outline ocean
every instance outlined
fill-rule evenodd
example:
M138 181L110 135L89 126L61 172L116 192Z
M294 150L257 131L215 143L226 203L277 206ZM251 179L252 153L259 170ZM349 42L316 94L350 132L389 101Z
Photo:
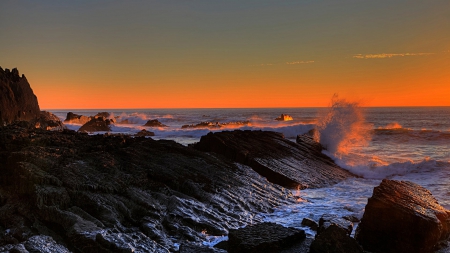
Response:
M329 108L278 108L236 109L165 109L115 110L49 110L63 120L69 111L86 116L91 116L103 111L108 112L119 121L128 120L128 124L116 124L112 126L112 133L134 134L144 129L155 133L154 139L169 139L185 145L199 141L201 137L211 131L220 131L238 129L279 131L288 139L294 141L297 135L306 133L315 128L319 129L315 137L328 149L324 153L331 157L338 165L361 177L349 179L328 188L302 190L293 192L303 200L291 206L281 206L272 213L259 214L262 219L287 226L305 229L309 236L314 236L313 232L301 226L302 219L307 217L317 221L322 214L335 214L339 216L351 215L361 219L368 198L372 195L373 188L379 184L383 178L412 181L429 189L442 206L450 209L450 107L403 107L363 108L351 103L342 103L336 102ZM221 128L213 129L182 128L183 125L196 124L206 121L223 123L248 121L247 125L230 125ZM155 128L142 126L150 119L157 119L168 127ZM281 114L289 114L293 119L289 121L276 121ZM77 130L81 125L67 124L69 129ZM216 243L221 238L211 238L211 244Z

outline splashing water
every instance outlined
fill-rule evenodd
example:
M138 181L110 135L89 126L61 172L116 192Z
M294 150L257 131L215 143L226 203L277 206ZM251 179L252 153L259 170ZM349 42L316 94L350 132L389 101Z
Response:
M317 125L317 130L314 137L316 141L320 142L329 152L336 155L348 153L350 149L356 146L366 146L371 139L371 134L370 130L372 126L366 123L362 109L357 102L349 102L344 99L339 99L336 93L332 98L331 105L328 111L321 117L319 117Z

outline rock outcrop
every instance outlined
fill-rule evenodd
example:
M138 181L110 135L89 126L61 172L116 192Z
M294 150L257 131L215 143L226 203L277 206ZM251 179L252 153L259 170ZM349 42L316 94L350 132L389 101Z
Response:
M29 122L36 119L40 116L40 110L37 98L34 94L25 76L19 76L19 71L15 68L11 70L7 69L3 70L0 66L0 125L6 125L16 121L27 121Z
M248 253L271 252L279 252L296 244L300 243L307 237L303 230L292 228L287 228L274 223L262 223L255 225L249 226L235 230L230 230L228 244L228 252L233 253Z
M248 224L262 222L256 213L269 212L276 206L296 203L291 192L262 178L248 166L237 164L213 154L209 154L166 140L155 141L150 138L135 138L127 136L87 135L68 130L53 132L10 125L0 130L0 230L0 249L24 248L34 235L50 236L56 243L48 242L53 247L66 248L73 252L161 252L176 251L176 243L188 241L198 245L205 239L205 235L226 235L229 229L236 229Z
M57 116L52 113L46 111L42 111L40 112L40 116L34 123L35 127L38 128L51 131L62 131L67 128L66 127Z
M354 175L349 172L339 167L328 157L321 153L321 145L313 141L311 137L305 136L299 136L298 143L294 143L284 138L281 133L266 131L247 131L236 130L212 133L202 136L200 142L192 146L199 150L221 154L236 162L250 166L257 172L271 182L289 188L315 188L330 185L338 182Z
M111 131L111 126L110 128L111 123L112 123L110 119L107 119L103 117L94 117L77 130L79 131L77 132L88 132L90 133L104 131Z
M357 229L356 238L365 250L372 252L396 252L423 253L432 252L440 241L448 238L450 233L450 211L439 205L437 201L428 190L418 185L411 182L390 180L384 179L380 185L374 188L372 197L368 200L363 217L360 224Z
M182 126L182 129L191 128L201 128L216 129L224 127L238 127L248 125L251 123L249 121L245 121L229 122L222 123L220 122L209 122L205 121L207 122L201 122L197 124L185 125Z
M291 121L293 120L292 116L285 114L281 114L281 116L276 118L275 120L280 121Z
M153 127L167 127L167 126L163 124L156 119L152 120L148 120L144 126Z
M135 136L140 137L150 136L154 136L155 135L154 132L148 131L146 129L142 129L142 130L135 134Z
M80 124L84 125L85 124L91 120L91 118L83 115L79 115L71 112L68 112L65 120L63 121L66 123L76 124Z

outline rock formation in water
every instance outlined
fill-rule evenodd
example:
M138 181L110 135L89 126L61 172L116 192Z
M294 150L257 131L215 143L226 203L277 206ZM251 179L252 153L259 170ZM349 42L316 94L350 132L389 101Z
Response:
M207 128L212 129L226 127L238 127L248 125L251 123L248 121L238 121L236 122L227 122L223 123L219 122L201 122L197 124L185 125L182 126L183 129L188 128Z
M34 121L35 128L37 128L52 131L62 131L67 128L66 127L57 116L52 113L45 111L41 111L40 114L39 118Z
M428 190L418 185L411 182L390 180L384 179L379 186L375 187L373 193L372 197L368 200L362 220L356 231L356 238L365 250L373 252L422 253L433 252L440 241L448 238L450 234L450 211L439 205L437 201Z
M103 117L99 116L100 117L93 117L86 123L78 129L78 132L88 132L90 133L102 131L107 131L107 132L111 131L111 127L110 126L112 122L110 119L107 119Z
M142 129L142 130L135 134L135 136L140 137L150 136L154 136L155 135L154 132L148 131L146 129Z
M262 178L249 167L166 140L156 141L149 138L135 138L127 136L87 135L68 130L55 132L32 129L11 125L0 129L0 239L0 252L13 248L22 249L31 243L35 235L48 236L57 243L48 240L48 246L66 248L73 252L162 252L175 251L175 242L185 244L200 244L206 235L226 235L229 229L235 229L251 223L262 222L256 213L269 212L276 206L295 203L291 192Z
M233 161L247 165L251 167L261 175L265 177L271 182L289 188L314 188L321 187L336 183L346 178L354 176L354 175L338 166L328 157L322 154L320 144L313 141L311 137L305 136L299 136L298 144L288 140L280 133L265 131L236 130L212 133L202 136L200 142L192 146L199 150L221 154Z
M71 112L68 112L65 120L64 121L65 123L78 124L82 124L82 125L87 123L87 122L91 120L91 118L83 115L79 115Z
M281 114L281 116L276 118L275 120L280 121L291 121L294 119L289 115L285 114Z
M37 98L34 94L25 76L19 76L19 71L15 68L11 70L7 69L3 70L0 66L0 125L4 125L9 124L15 121L29 121L37 119L40 115L40 110Z
M148 120L144 126L153 127L167 127L167 126L163 124L156 119L152 120Z

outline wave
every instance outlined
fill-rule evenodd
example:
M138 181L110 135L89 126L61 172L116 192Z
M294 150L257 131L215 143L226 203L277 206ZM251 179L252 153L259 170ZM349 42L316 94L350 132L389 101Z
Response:
M350 149L356 146L363 146L368 144L371 138L371 124L366 123L364 114L358 102L350 102L344 99L339 99L336 93L332 98L331 105L328 109L328 111L318 119L317 127L317 131L315 131L315 140L321 143L323 147L333 154L344 154L348 153Z
M446 161L433 159L427 157L419 161L406 160L389 163L376 156L369 157L365 155L357 154L353 153L346 156L342 156L338 157L325 150L322 152L330 157L341 167L351 172L356 175L369 179L382 179L397 176L402 176L414 173L429 173L437 170L450 168L450 161Z

